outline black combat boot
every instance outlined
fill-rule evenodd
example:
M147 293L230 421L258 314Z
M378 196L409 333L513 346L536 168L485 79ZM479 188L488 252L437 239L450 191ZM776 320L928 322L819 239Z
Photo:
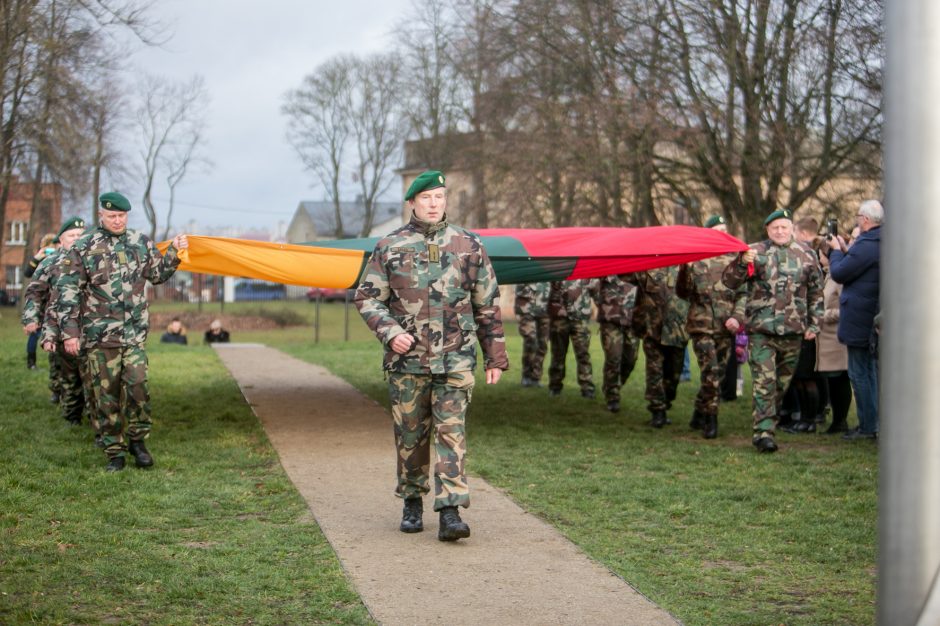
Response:
M713 439L717 437L718 431L718 425L717 415L704 415L703 437L707 439Z
M752 442L759 453L773 453L778 450L778 446L775 441L773 433L768 431L764 431L754 435Z
M616 413L620 411L620 404L618 400L610 400L607 404L607 410L613 413Z
M705 423L706 416L698 410L696 408L693 412L692 417L689 424L690 429L695 430L701 430L705 427L706 421Z
M106 467L106 472L115 472L122 471L125 467L125 456L116 456L110 458L108 463Z
M666 425L672 423L666 416L666 412L663 410L655 410L651 412L652 414L650 425L656 428L661 428Z
M414 533L421 532L423 528L422 513L423 515L423 503L421 498L406 498L404 502L400 531L406 533Z
M143 440L136 441L132 440L129 445L128 451L135 457L135 462L137 467L151 467L154 463L153 459L149 452L146 448Z
M453 541L470 536L470 530L468 525L462 521L455 506L444 507L440 511L440 523L438 539L441 541Z

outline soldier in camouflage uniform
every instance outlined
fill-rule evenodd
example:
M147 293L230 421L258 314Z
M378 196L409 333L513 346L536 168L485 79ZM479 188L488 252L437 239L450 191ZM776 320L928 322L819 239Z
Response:
M734 345L734 336L739 324L733 316L736 304L740 307L739 314L743 313L744 301L743 289L739 294L725 287L721 280L724 269L736 258L736 254L727 254L684 265L680 268L676 293L690 302L687 327L700 368L700 387L696 397L690 428L701 430L705 438L717 438L720 389ZM706 221L705 227L725 232L727 228L723 217L715 215Z
M49 255L56 254L59 249L59 239L56 233L47 233L41 238L39 249L32 257L24 269L23 274L25 278L32 279L39 266ZM40 343L42 314L40 309L40 313L28 324L24 324L24 331L27 335L27 369L36 370L37 350ZM58 371L58 363L53 353L48 354L50 402L57 405L60 400L60 383ZM40 291L32 296L45 302L48 296L46 280L46 285L36 286ZM24 305L29 295L28 291L24 296ZM27 331L27 325L31 330Z
M154 462L144 442L151 429L150 404L145 346L149 325L149 314L145 291L146 283L160 284L172 276L180 262L178 251L189 247L185 234L176 236L164 257L146 235L126 228L130 202L120 193L110 192L100 196L99 227L79 239L62 263L66 266L59 282L61 330L65 353L75 356L84 348L94 414L108 460L107 471L124 470L126 451L134 455L137 467L150 467Z
M642 337L644 353L646 358L646 398L651 416L650 425L658 429L671 423L666 414L675 398L683 365L685 347L689 341L686 326L689 303L675 294L679 269L677 265L637 273L637 299L634 317L634 329L638 336Z
M56 307L55 286L63 267L61 261L84 230L84 219L73 217L64 222L56 237L60 245L55 251L45 256L32 273L32 280L26 288L22 316L23 329L28 335L42 327L41 345L50 353L50 389L58 396L62 417L74 426L81 423L84 401L84 396L78 366L78 358L54 350L54 341L50 344L53 323L47 316Z
M549 391L552 396L560 396L563 387L569 341L573 347L577 364L577 377L582 397L592 399L596 396L589 350L590 342L590 323L593 294L597 289L597 280L552 281L549 300L551 359L549 371Z
M747 299L744 317L739 322L746 325L750 344L749 360L753 378L753 443L759 452L775 452L778 448L774 436L783 395L791 380L799 355L802 339L813 340L818 333L823 311L822 296L822 273L816 256L810 248L793 237L792 215L788 210L778 210L770 214L764 222L769 239L751 245L750 249L728 265L723 274L723 283L732 290L746 284Z
M603 389L608 411L618 412L620 408L620 395L621 389L634 369L638 354L639 341L632 331L633 317L637 289L631 274L606 276L599 281L596 303L598 308L597 317L600 327L600 334L605 357L603 373Z
M548 315L548 299L550 288L550 282L524 283L516 286L514 309L518 322L519 332L523 339L522 372L522 387L539 387L549 342L550 322Z
M478 236L446 222L446 192L444 175L438 171L426 171L417 177L404 196L413 212L410 222L378 241L356 294L356 305L365 322L385 347L384 366L388 379L397 450L398 496L405 499L400 530L407 533L422 531L422 495L429 492L430 442L433 429L437 459L434 469L434 508L440 516L439 540L452 541L470 536L469 526L460 519L457 506L469 507L469 490L464 470L465 440L465 418L474 384L477 342L483 351L487 384L495 384L509 366L498 300L498 286L493 268Z

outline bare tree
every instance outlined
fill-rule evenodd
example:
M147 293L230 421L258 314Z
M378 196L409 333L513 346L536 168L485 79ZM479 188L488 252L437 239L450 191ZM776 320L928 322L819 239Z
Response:
M168 181L180 181L193 161L194 152L198 149L206 124L208 97L202 77L197 75L188 81L175 83L155 76L145 76L141 88L142 100L137 110L136 123L140 135L142 148L140 154L144 180L142 202L145 216L150 226L150 236L155 239L158 231L159 216L153 201L153 195L157 177L161 171L168 171Z
M367 237L373 226L376 201L389 187L392 181L392 168L400 153L403 141L407 135L407 125L399 96L402 87L400 74L401 62L396 54L378 54L356 61L351 106L348 117L356 150L356 161L354 167L354 177L359 184L363 205L363 220L360 236Z
M96 84L89 98L89 112L92 140L93 144L89 158L91 177L89 193L92 218L95 224L98 224L97 200L102 191L101 186L102 174L107 172L112 180L126 174L120 149L116 137L126 119L122 114L125 102L117 85L107 77L101 82Z
M501 80L513 48L507 45L506 29L508 24L507 11L508 2L501 0L454 0L457 24L452 47L452 61L461 80L463 117L468 125L469 143L464 148L473 186L472 208L466 224L480 228L487 228L489 220L487 197L487 174L490 158L495 155L488 149L490 137L505 130L502 125L508 115L505 94L506 83Z
M35 50L33 33L36 19L35 3L30 0L13 0L0 4L2 15L0 50L0 107L2 111L2 130L0 134L0 217L0 228L6 224L6 206L14 174L21 152L21 120L31 84L35 77ZM0 236L0 256L6 236Z
M862 4L854 0L713 0L701 1L669 0L668 32L673 42L676 80L671 95L671 110L677 123L676 138L681 149L673 158L663 159L674 172L683 172L709 190L720 202L726 215L743 223L751 234L758 233L762 217L779 206L797 210L833 178L854 176L863 162L871 163L865 173L876 176L880 169L878 155L882 119L880 90L883 55L880 20L883 10L880 2Z
M0 225L5 222L10 185L16 171L32 179L34 202L27 245L32 245L42 230L50 227L49 203L44 202L39 192L45 182L61 183L67 197L75 198L85 184L90 122L87 104L93 75L107 65L108 50L112 49L114 39L102 35L107 32L122 31L149 45L162 39L163 27L149 17L150 0L6 0L0 3Z
M455 36L454 15L447 0L412 0L413 17L403 21L396 30L400 41L404 74L409 78L402 92L405 113L409 126L409 138L415 141L414 163L405 163L406 167L412 166L448 170L454 161L454 151L457 147L455 139L463 117L459 100L460 80L449 47Z
M167 171L166 182L169 193L166 218L166 225L164 229L162 239L169 239L172 227L172 217L175 204L176 190L178 186L195 167L206 169L211 168L212 163L198 152L204 141L203 128L194 128L191 135L177 144L171 152L164 157L164 164Z
M334 236L340 238L344 236L343 217L341 209L341 175L346 166L345 158L352 125L351 121L354 71L357 61L349 56L339 56L325 62L305 78L301 87L286 94L282 111L288 118L288 140L300 158L305 167L316 175L334 209Z

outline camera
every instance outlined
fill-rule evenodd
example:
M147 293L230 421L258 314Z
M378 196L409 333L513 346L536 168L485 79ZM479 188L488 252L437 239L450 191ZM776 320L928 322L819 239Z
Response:
M55 252L55 248L53 247L46 247L44 250L45 254L48 255L49 255Z
M832 237L836 237L838 234L838 221L834 218L830 218L827 220L826 235L827 238Z

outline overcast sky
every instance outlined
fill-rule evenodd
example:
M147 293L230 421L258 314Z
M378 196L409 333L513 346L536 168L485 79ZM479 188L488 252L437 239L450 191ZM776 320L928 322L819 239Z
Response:
M300 86L303 77L328 58L339 53L367 54L392 48L391 31L411 7L410 0L342 0L328 3L318 0L161 0L155 3L155 15L171 24L172 39L160 49L140 49L131 56L133 68L183 81L198 73L204 77L211 99L206 151L214 166L210 172L195 174L178 186L173 222L176 227L194 219L207 226L234 225L275 230L278 221L288 221L300 200L323 200L323 194L285 139L286 119L280 112L285 92ZM126 189L134 207L139 208L140 189ZM131 215L133 226L144 227L142 211L134 210ZM131 145L125 152L136 156L137 148ZM168 195L162 191L154 196L165 201Z

